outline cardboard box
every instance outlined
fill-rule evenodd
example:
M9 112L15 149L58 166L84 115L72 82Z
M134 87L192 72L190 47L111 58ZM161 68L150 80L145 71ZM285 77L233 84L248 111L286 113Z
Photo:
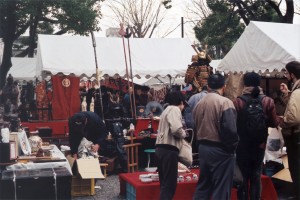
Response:
M284 181L291 182L292 182L292 181L289 169L288 160L288 155L286 154L281 157L284 167L284 169L283 169L272 176L274 178L276 178Z
M78 174L77 176L73 176L72 181L72 186L71 195L74 196L84 196L95 195L95 178L101 179L105 178L101 170L99 161L97 158L93 159L94 158L88 159L78 159L76 160L69 155L67 158L70 164L71 168L76 161L77 166Z
M96 158L94 159L77 159L76 161L78 169L78 173L79 173L82 179L87 179L96 178L103 179L105 178L102 173L100 166L99 160Z
M292 181L289 169L285 168L283 169L272 176L274 178L276 178L284 181L291 182L292 182Z
M286 167L288 169L289 168L288 161L288 155L286 154L285 156L284 154L281 158L285 169Z
M82 179L82 178L77 176L73 176L72 179L72 185L71 192L71 196L88 196L95 195L95 179Z

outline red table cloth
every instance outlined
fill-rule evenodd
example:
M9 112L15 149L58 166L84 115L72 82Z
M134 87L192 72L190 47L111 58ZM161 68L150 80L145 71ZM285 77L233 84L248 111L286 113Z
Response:
M145 183L141 182L139 178L139 174L147 174L150 172L136 172L134 173L127 173L119 174L120 188L120 195L126 195L126 183L130 184L135 188L136 194L136 200L148 200L159 199L159 195L160 191L159 182ZM196 187L197 181L193 180L188 182L186 180L183 182L178 182L177 189L173 200L188 200L192 199ZM270 178L267 176L261 175L262 185L262 193L261 200L271 200L278 199L276 191ZM232 192L231 199L233 200L237 200L237 190L234 188L232 188ZM199 175L199 170L193 168L192 173Z

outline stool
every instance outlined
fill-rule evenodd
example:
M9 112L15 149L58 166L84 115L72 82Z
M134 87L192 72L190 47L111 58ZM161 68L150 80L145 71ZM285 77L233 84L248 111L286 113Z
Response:
M103 172L104 172L104 176L106 179L107 175L107 169L108 163L100 163L100 167L104 169Z
M148 160L147 163L148 161L146 171L150 171L148 172L152 171L156 171L156 167L150 168L150 155L151 153L155 153L155 149L145 149L144 152L147 153Z

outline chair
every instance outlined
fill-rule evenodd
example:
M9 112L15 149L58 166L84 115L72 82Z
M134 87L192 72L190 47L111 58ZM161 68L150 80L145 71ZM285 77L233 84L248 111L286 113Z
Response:
M141 143L133 143L125 145L122 146L126 149L127 157L127 164L128 172L133 172L138 171L138 147L141 146Z

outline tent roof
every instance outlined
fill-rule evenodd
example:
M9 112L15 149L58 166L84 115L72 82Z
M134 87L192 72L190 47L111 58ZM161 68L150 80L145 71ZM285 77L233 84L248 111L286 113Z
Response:
M300 60L300 24L291 24L277 23L263 22L251 21L233 47L222 60L218 67L218 71L231 72L259 71L264 72L268 69L271 72L276 69L281 71L289 61Z
M170 75L173 77L179 75L183 76L190 61L191 57L195 53L191 46L191 44L187 38L157 39L147 38L129 38L130 44L132 68L133 76L150 76L154 77L158 75L163 76ZM90 77L94 75L96 70L94 51L91 37L73 36L38 35L37 68L42 71L50 72L52 74L62 73L67 75L72 73L78 76L86 76ZM126 75L126 71L124 53L123 42L121 38L106 38L96 37L96 47L98 66L103 75L106 74L110 76L119 75L123 77ZM126 53L128 49L127 39L125 39ZM128 69L129 67L129 57L127 52Z
M22 80L27 80L25 81L31 80L35 80L33 79L37 76L36 67L36 58L18 57L13 57L11 58L12 64L12 66L9 71L8 74L10 74L15 78L13 79Z

